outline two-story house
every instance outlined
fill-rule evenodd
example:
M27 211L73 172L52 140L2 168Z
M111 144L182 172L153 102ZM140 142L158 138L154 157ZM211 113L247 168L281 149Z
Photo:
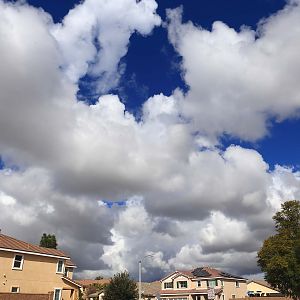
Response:
M160 295L161 299L166 300L228 300L234 298L245 298L247 289L246 279L241 277L237 276L209 267L200 267L195 269L186 271L176 271L170 274L161 280L161 288Z
M72 280L73 275L73 271L76 267L69 257L63 252L59 250L41 247L10 237L0 233L0 293L45 294L53 292L53 300L74 300L78 298L79 289L81 285Z

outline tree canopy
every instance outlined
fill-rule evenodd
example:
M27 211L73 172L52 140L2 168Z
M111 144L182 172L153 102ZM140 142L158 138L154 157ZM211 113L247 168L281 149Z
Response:
M128 273L126 272L122 272L114 275L110 282L105 288L104 293L103 300L134 300L138 299L138 294L137 285L135 281L130 278Z
M43 234L40 241L40 245L41 247L52 248L56 249L57 247L57 243L56 238L54 234L53 235L44 233Z
M265 240L262 247L258 253L258 264L265 274L265 278L273 287L278 289L283 294L294 299L300 299L300 202L296 200L288 201L282 204L281 211L277 212L273 217L275 224L276 234Z

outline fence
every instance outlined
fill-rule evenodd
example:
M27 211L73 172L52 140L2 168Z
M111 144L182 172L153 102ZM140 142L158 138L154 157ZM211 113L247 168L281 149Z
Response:
M53 298L53 293L45 294L31 294L13 293L0 293L0 300L52 300Z

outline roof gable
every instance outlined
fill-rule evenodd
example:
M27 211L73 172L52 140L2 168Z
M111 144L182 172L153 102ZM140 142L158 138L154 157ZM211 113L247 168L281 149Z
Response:
M246 284L250 284L252 282L265 287L271 289L275 291L279 291L278 290L270 285L267 281L263 280L251 280Z
M69 259L69 255L68 257L63 251L57 249L47 248L42 247L25 242L11 237L3 234L0 234L0 249L4 251L26 252L38 255L51 256L59 257L67 259Z
M227 273L210 267L200 267L190 270L179 270L172 273L160 280L161 282L171 277L176 278L176 277L181 275L191 279L202 278L208 279L211 278L223 278L241 280L246 280L245 278Z

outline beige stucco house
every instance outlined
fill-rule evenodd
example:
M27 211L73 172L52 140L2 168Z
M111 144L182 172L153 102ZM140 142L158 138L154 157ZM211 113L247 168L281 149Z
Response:
M78 293L81 286L72 279L75 266L70 257L60 250L41 247L21 241L6 235L0 233L0 293L9 293L42 294L53 293L53 300L74 300L78 298Z
M201 267L192 270L184 271L176 271L170 274L161 280L161 285L160 298L164 300L207 300L211 299L220 300L228 300L232 298L245 298L247 289L246 279L209 267Z
M249 280L247 284L247 294L250 296L277 296L281 295L280 292L273 288L271 286L269 283L263 280Z

